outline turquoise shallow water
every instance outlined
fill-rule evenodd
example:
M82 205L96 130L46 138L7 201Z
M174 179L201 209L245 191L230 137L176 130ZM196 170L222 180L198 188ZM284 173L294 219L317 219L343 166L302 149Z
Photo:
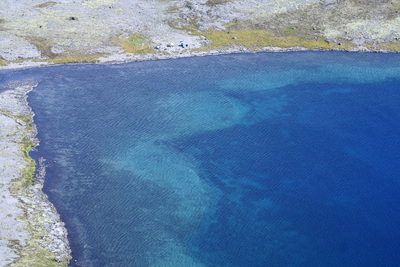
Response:
M75 263L87 266L396 266L400 259L398 226L400 221L399 173L400 55L380 54L295 52L228 55L114 65L93 65L63 66L0 73L8 79L34 79L40 84L28 97L35 114L41 142L35 157L44 156L48 163L45 190L67 224Z

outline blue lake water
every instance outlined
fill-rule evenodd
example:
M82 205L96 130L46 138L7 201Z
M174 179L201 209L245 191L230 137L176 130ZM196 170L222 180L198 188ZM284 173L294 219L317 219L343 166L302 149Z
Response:
M44 191L56 206L67 226L75 264L86 266L398 266L400 259L400 54L381 54L293 52L226 55L114 65L80 65L0 72L4 79L36 80L40 84L29 96L39 131L40 146L34 157L46 157L48 165Z

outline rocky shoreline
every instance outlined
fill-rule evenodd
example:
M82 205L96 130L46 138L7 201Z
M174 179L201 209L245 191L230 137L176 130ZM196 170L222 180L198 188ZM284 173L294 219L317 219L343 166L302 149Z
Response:
M179 1L99 0L89 0L35 1L21 0L16 2L4 1L0 3L0 70L28 68L67 63L71 64L84 63L115 64L142 61L237 53L304 51L396 52L400 51L400 0L362 2L354 0L345 1L293 0L284 1L200 0ZM56 210L42 191L45 173L45 159L40 159L35 179L30 181L36 168L28 152L38 143L32 112L27 101L27 94L34 88L35 84L9 84L5 90L0 89L0 225L0 265L21 266L67 266L71 253L64 224ZM166 46L170 43L185 42L189 47Z
M122 52L124 53L116 53L101 57L95 62L83 62L79 63L73 62L67 62L62 64L120 64L140 61L155 60L174 59L191 57L204 56L218 55L240 53L278 52L319 51L321 52L326 51L358 52L377 53L393 53L393 51L389 51L384 49L380 50L372 50L365 47L358 47L351 50L335 49L311 49L299 46L285 48L279 47L266 47L258 48L257 51L252 50L245 47L228 47L206 51L202 51L198 52L189 50L185 50L175 49L166 53L162 53L138 55ZM0 70L4 69L5 70L30 68L57 65L57 64L45 61L35 61L28 60L20 62L12 63L5 66L0 66Z
M36 86L32 84L10 84L4 91L0 92L0 153L0 178L2 182L1 189L2 198L0 202L0 224L4 229L8 229L7 239L3 234L0 239L0 264L14 266L26 265L30 266L45 259L50 261L52 265L66 266L71 258L71 252L65 226L55 208L42 190L46 172L46 159L40 158L33 184L25 187L21 187L24 171L29 165L23 155L23 145L28 143L34 146L38 144L36 127L33 122L34 115L27 101L27 94ZM168 53L137 55L130 55L126 53L116 53L100 59L99 64L119 64L137 61L166 59L237 53L253 53L255 52L244 47L235 47L199 52L183 51L177 48ZM40 63L36 62L25 61L0 67L0 69L14 69L53 65L45 62ZM298 46L289 48L271 47L264 47L257 51L261 52L311 51L306 48ZM371 52L366 49L354 49L353 52Z
M65 226L55 208L42 191L45 172L45 167L43 159L39 160L39 167L35 178L32 182L32 160L27 157L32 146L38 144L36 127L33 123L33 113L27 102L27 94L36 86L31 84L9 84L5 90L0 92L0 178L2 182L0 192L1 196L0 201L0 224L2 228L0 244L0 264L12 266L66 266L70 259L70 249Z
M163 0L148 1L130 0L90 0L36 1L21 0L17 2L3 1L0 5L0 68L8 69L62 63L129 61L221 53L229 53L241 51L278 51L280 46L285 50L311 49L356 51L391 52L400 52L400 4L399 0L362 2L354 0L345 1L295 0L282 1L274 0L267 1L261 0L248 1L238 0L191 0L187 1ZM181 42L190 45L182 47L175 46ZM171 42L176 45L167 48ZM155 46L163 48L156 51Z

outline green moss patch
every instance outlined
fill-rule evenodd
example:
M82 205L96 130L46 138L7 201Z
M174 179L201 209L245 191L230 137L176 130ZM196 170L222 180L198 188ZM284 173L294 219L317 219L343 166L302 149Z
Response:
M4 59L0 57L0 66L4 66L8 65L8 62L4 60Z
M24 188L33 184L35 172L36 170L36 161L31 158L29 154L31 150L31 148L35 146L36 144L26 139L24 139L21 145L21 149L23 154L23 156L27 164L27 165L22 173L21 182L19 183L22 188Z
M136 54L145 54L154 53L156 52L154 48L155 44L153 41L146 36L141 34L135 34L128 37L124 37L120 38L119 42L121 47L127 51L125 52Z
M31 148L36 145L31 139L27 137L32 130L32 117L20 114L18 114L13 116L17 120L22 120L25 125L24 137L20 142L20 147L24 161L25 161L26 165L23 170L19 179L15 180L13 186L13 190L17 191L27 187L33 184L34 175L36 170L36 161L31 158L29 154Z
M398 41L396 42L386 43L377 45L377 48L381 50L386 50L390 52L400 52L400 41Z
M7 240L10 248L14 249L20 257L14 262L8 265L17 267L26 266L68 266L70 256L59 261L54 252L46 246L52 241L48 238L49 230L44 227L45 223L50 223L53 221L45 215L46 209L36 206L35 202L26 202L21 196L30 197L32 193L29 188L33 183L33 180L36 169L36 163L29 155L32 147L36 145L32 137L32 120L31 116L20 114L13 115L10 111L1 109L1 112L13 118L20 125L25 128L22 131L23 136L19 143L23 160L24 160L23 169L20 176L14 180L11 190L19 199L20 205L19 206L23 212L18 216L17 220L22 222L26 225L20 230L26 230L30 236L26 241L26 245L22 245L19 240Z

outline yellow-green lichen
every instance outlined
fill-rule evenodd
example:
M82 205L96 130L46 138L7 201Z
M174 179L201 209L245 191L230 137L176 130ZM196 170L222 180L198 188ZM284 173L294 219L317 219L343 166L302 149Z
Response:
M18 114L13 116L18 124L18 121L22 121L25 127L23 134L24 136L20 142L20 147L22 155L25 165L23 169L19 178L15 180L13 184L12 189L16 191L20 190L28 186L32 185L34 176L36 169L36 161L31 158L29 154L31 148L36 145L28 136L32 129L32 120L30 116L22 115L23 114Z
M0 57L0 66L4 66L8 65L8 62L3 59Z
M337 48L346 49L347 47L351 47L351 44L342 44L342 46L327 41L323 39L311 40L303 39L296 36L279 36L267 30L254 29L256 30L248 29L241 30L235 30L228 32L211 30L202 34L212 42L204 46L208 49L217 49L227 47L244 47L255 50L265 47L278 47L287 48L299 46L311 49L332 49Z
M87 54L77 51L72 51L74 52L70 52L56 55L56 56L49 60L48 61L53 63L56 64L77 63L94 63L99 62L99 58L106 55L106 54L101 53Z
M24 169L21 179L21 185L22 187L26 187L32 185L33 181L33 179L36 169L36 161L31 158L29 154L31 150L31 148L35 146L35 143L32 142L26 139L25 138L22 142L21 147L25 161L26 161L27 165Z
M0 56L0 66L4 66L8 65L8 63L5 59ZM1 20L0 22L1 24Z
M4 109L1 108L0 111L2 114L8 117L12 116L12 112L10 110Z
M31 204L27 203L20 199L23 205L22 204L23 213L17 218L21 221L26 222L26 227L23 228L30 233L30 238L26 242L26 246L21 246L18 241L12 244L17 251L19 251L20 258L15 262L9 265L12 266L18 267L22 266L55 267L64 267L68 266L69 258L64 259L62 262L59 262L54 253L50 249L46 248L48 241L45 236L49 233L49 230L45 229L43 225L50 222L44 214L43 210L37 209Z
M390 52L400 52L400 41L398 41L396 42L386 43L377 45L377 48L380 50L386 50Z
M41 205L37 206L34 202L27 201L19 196L24 196L30 199L33 194L29 188L33 183L33 179L36 169L36 163L29 155L32 147L36 145L32 136L33 131L32 126L32 120L31 116L22 114L13 114L6 110L1 109L2 113L14 119L17 124L24 128L21 130L22 136L19 143L23 160L21 167L21 172L19 177L13 180L13 184L10 191L17 196L20 204L19 207L23 212L15 219L25 224L20 230L29 232L29 237L23 245L19 240L13 239L8 239L9 247L16 251L20 257L8 266L18 267L25 266L68 266L70 256L59 261L55 253L47 247L50 242L49 235L50 230L43 225L54 222L45 214L46 212Z
M141 34L135 34L128 37L121 37L119 41L120 45L126 52L134 54L144 54L155 53L155 48L154 50L155 43L150 39L146 36Z

